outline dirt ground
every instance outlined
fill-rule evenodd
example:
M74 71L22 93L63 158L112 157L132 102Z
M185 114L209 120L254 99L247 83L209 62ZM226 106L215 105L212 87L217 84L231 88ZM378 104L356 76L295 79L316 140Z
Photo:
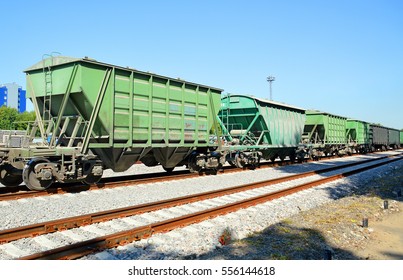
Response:
M368 242L362 251L360 250L355 253L360 257L364 259L387 260L403 260L403 211L401 211L387 216L381 221L374 222L371 226L373 230L372 238ZM403 204L401 201L398 208L403 209Z

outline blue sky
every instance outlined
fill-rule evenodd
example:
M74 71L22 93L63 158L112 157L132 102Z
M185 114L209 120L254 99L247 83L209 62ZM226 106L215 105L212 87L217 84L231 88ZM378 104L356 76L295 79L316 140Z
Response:
M87 56L107 63L125 66L221 88L230 93L250 94L258 97L269 98L269 85L265 78L270 75L277 77L273 84L273 100L308 109L317 109L335 114L377 123L396 128L403 128L403 1L398 0L278 1L240 1L234 0L172 1L120 1L23 1L1 1L0 83L16 82L25 88L25 78L22 71L40 60L43 54L58 52L65 56L80 57Z

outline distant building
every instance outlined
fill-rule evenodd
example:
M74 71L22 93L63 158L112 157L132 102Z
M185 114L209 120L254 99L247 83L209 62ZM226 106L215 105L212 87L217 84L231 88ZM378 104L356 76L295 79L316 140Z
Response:
M5 106L17 109L19 113L25 112L26 110L26 90L23 90L21 86L19 86L15 83L9 83L1 85L0 86L0 107L4 105Z

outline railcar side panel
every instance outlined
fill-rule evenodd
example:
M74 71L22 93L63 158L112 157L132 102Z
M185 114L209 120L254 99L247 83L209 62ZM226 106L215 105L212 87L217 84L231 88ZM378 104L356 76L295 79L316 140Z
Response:
M306 120L304 130L304 139L307 139L309 143L320 145L346 144L346 126L347 118L341 116L333 115L328 113L317 111L308 110L306 113Z
M287 156L293 156L296 148L299 145L303 128L305 121L305 110L295 107L280 103L243 95L228 95L222 99L221 109L219 116L231 137L239 140L239 144L260 150L266 159L272 159L279 155L281 159Z
M347 139L348 143L353 142L357 144L366 145L370 144L371 136L372 138L370 131L370 124L366 122L357 120L352 120L348 119L346 125L347 129L346 133L347 135Z
M388 129L385 127L379 125L371 124L371 128L373 137L373 146L377 149L386 149L386 148L388 145Z
M39 113L43 115L43 121L53 121L58 127L55 138L61 137L59 132L63 130L63 137L68 138L74 137L74 143L83 146L82 152L86 154L89 150L100 157L105 165L115 171L125 171L135 162L144 158L145 165L161 164L170 169L178 164L194 149L210 146L210 131L215 123L220 104L221 89L215 88L132 69L107 64L88 59L79 59L60 57L46 59L27 70L28 94L36 100ZM81 124L70 120L64 127L65 119L80 116Z
M399 130L390 128L388 128L388 144L390 148L397 148L400 144L400 135Z

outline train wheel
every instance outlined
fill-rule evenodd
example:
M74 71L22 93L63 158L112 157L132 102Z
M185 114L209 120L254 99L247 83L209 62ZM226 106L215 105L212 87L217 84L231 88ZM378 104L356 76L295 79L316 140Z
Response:
M218 169L214 168L210 168L212 169L206 169L206 174L209 175L217 175L218 171Z
M190 172L193 173L197 173L201 171L202 169L202 167L198 165L197 164L197 158L199 154L195 153L193 153L189 156L188 163L188 167Z
M95 165L89 162L85 162L83 165L83 173L88 175L80 182L82 182L89 185L98 183L101 179L103 175L103 169L101 165L95 164Z
M81 182L85 182L84 183L89 185L98 183L101 180L102 176L103 175L95 175L92 173L91 173L86 176L86 178Z
M260 167L260 161L261 157L260 155L255 158L256 159L254 163L252 164L250 169L252 170L256 170L255 169Z
M51 173L49 174L50 173L45 174L50 178L46 180L41 180L37 175L35 171L35 166L40 163L44 163L49 162L47 159L43 158L36 158L27 163L24 168L22 177L24 182L29 189L32 190L38 191L42 191L50 187L50 186L53 182L53 178Z
M16 187L20 185L23 181L22 176L15 175L10 172L10 169L15 167L13 167L9 165L4 165L6 166L0 166L0 183L8 187Z
M240 168L244 168L245 166L244 155L241 153L237 153L235 156L235 163L236 167Z

